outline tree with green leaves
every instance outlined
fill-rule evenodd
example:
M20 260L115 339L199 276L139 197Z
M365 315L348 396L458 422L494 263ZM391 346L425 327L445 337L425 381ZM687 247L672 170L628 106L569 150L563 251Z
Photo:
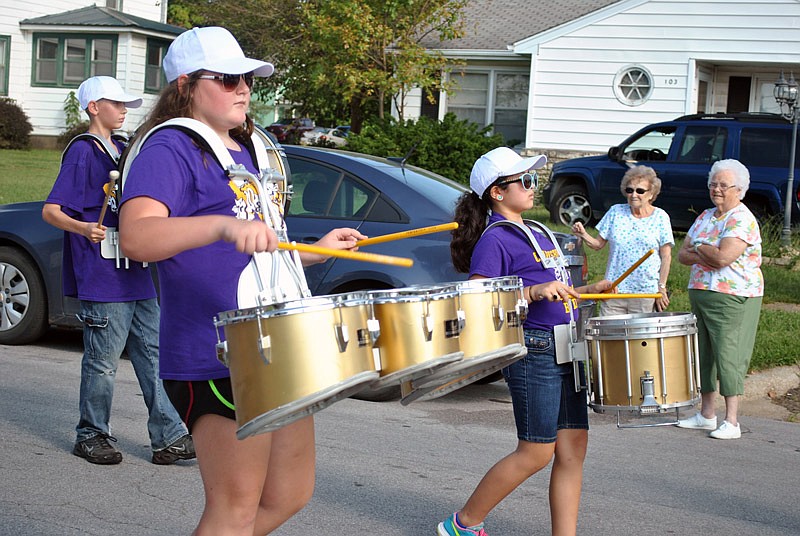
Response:
M354 131L358 132L368 109L382 119L386 114L386 106L394 97L401 120L403 112L402 99L411 87L419 87L431 93L448 89L445 73L451 64L440 52L426 49L421 45L422 39L435 35L441 40L458 38L464 34L463 10L468 0L266 0L171 0L170 5L170 22L186 26L215 24L227 27L238 39L247 53L270 60L276 65L276 74L259 86L259 92L279 94L287 101L296 103L300 114L333 121L348 117Z

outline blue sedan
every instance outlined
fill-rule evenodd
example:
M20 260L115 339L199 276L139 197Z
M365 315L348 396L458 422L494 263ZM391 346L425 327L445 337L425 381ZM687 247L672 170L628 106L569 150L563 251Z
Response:
M313 243L333 227L355 227L367 236L377 236L451 222L456 201L465 190L463 186L430 172L391 160L342 151L289 145L285 148L295 192L288 210L287 221L291 241ZM78 327L76 300L61 296L61 264L63 232L43 222L41 218L42 201L0 206L0 344L26 344L41 337L49 326ZM414 237L365 247L361 251L411 258L414 262L413 268L407 268L340 259L333 259L306 269L310 290L316 295L333 294L357 290L382 289L463 280L466 275L457 273L452 266L449 251L450 232L445 232Z

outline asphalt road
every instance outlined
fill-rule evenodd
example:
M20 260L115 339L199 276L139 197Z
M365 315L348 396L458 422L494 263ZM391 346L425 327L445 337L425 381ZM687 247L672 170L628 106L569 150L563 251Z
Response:
M151 465L146 428L146 412L130 363L123 360L118 377L111 425L125 459L119 466L94 466L70 454L76 425L81 348L79 336L55 332L40 344L20 347L0 346L0 535L178 535L191 533L202 509L203 498L198 469L194 461L166 467ZM435 535L435 524L460 506L489 467L513 448L516 442L508 394L502 382L465 388L440 399L403 406L397 402L375 403L349 399L333 404L317 414L318 475L315 496L305 509L274 533L280 536L324 536L335 534ZM720 441L707 438L704 432L665 427L619 429L613 416L592 414L578 534L607 535L751 535L771 536L800 535L800 424L745 416L741 441ZM548 471L541 472L515 491L487 518L487 531L491 536L549 535L547 496ZM627 422L638 425L647 422L638 417Z

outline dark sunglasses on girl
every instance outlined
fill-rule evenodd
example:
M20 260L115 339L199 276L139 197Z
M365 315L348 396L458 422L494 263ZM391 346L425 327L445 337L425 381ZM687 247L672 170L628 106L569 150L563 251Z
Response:
M207 74L198 76L199 79L213 80L221 82L224 90L230 92L235 90L238 86L242 77L249 89L252 89L254 81L254 75L252 71L248 73L240 74L234 74L212 75Z
M642 188L637 188L635 189L630 187L626 187L625 190L626 194L631 194L635 192L640 195L642 195L648 192L650 190Z
M533 171L529 171L520 176L519 178L511 180L498 183L498 186L508 185L517 182L521 182L522 186L525 190L538 189L538 177L537 173Z

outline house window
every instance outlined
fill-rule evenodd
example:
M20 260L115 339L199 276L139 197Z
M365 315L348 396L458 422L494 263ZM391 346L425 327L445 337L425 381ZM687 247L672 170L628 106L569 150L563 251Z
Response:
M527 107L529 87L529 77L527 72L505 72L492 71L482 73L468 72L453 79L459 87L448 95L447 111L455 114L459 119L472 121L481 126L493 125L494 131L503 135L506 142L513 145L524 141L527 118Z
M0 35L0 95L7 96L8 94L8 87L9 75L8 70L9 66L10 44L10 36Z
M169 46L169 42L165 41L149 39L147 45L145 75L145 91L150 92L159 92L162 88L166 86L166 79L162 68L164 55L165 55Z
M653 78L651 73L645 68L639 65L630 65L620 70L615 77L614 82L614 92L618 101L627 106L638 106L644 103L650 98L653 88Z
M88 77L102 75L115 77L116 51L116 37L95 36L54 35L34 34L34 64L32 85L39 86L76 87Z
M114 9L118 11L123 11L123 0L106 0L106 7Z

